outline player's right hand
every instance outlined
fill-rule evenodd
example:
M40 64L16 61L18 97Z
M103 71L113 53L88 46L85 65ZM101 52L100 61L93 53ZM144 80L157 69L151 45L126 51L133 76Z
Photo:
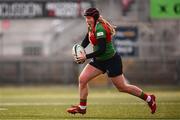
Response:
M79 64L83 64L85 61L84 57L80 57L74 56L74 61Z

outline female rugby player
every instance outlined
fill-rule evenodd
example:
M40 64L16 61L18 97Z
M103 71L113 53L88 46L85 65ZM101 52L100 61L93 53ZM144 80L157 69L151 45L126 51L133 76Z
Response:
M156 105L155 96L153 95L149 95L143 92L139 87L132 85L129 84L125 82L125 78L123 74L121 57L117 54L113 46L112 41L112 35L116 34L115 33L115 30L113 26L108 22L100 16L99 11L95 8L90 8L86 10L84 14L88 28L88 32L85 37L81 44L85 49L88 45L90 42L93 46L93 52L80 57L79 58L75 57L75 61L79 63L88 59L92 58L92 59L89 64L86 65L86 66L81 73L79 77L79 85L80 99L80 103L77 105L72 106L66 110L68 113L75 114L77 113L84 114L86 113L87 104L88 88L88 82L97 76L101 74L106 72L108 76L112 81L112 82L120 92L124 92L138 97L142 99L147 102L152 114L155 113L156 109Z

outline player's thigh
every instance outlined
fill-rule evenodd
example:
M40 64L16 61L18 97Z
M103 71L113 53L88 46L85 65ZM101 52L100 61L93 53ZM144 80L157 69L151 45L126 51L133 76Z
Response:
M122 74L123 75L119 75L115 77L110 77L110 78L112 82L116 87L120 89L120 88L124 88L126 85L126 81L124 75Z
M81 81L88 82L90 80L103 73L102 71L93 66L89 64L87 64L84 68L79 77L80 82Z

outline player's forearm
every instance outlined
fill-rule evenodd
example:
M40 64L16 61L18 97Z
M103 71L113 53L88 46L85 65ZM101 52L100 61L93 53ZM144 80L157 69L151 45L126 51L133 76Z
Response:
M84 39L81 44L82 47L85 48L88 46L89 42L89 37L88 33L87 33Z
M101 38L97 40L98 42L99 49L98 50L86 55L86 57L87 59L92 58L98 57L99 56L105 52L106 48L106 40L103 38Z

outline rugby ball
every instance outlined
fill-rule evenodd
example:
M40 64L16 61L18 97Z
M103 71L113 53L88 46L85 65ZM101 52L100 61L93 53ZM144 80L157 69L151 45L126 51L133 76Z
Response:
M77 44L75 44L72 49L72 55L78 57L76 58L83 56L87 55L86 54L85 50L84 49L81 45Z

